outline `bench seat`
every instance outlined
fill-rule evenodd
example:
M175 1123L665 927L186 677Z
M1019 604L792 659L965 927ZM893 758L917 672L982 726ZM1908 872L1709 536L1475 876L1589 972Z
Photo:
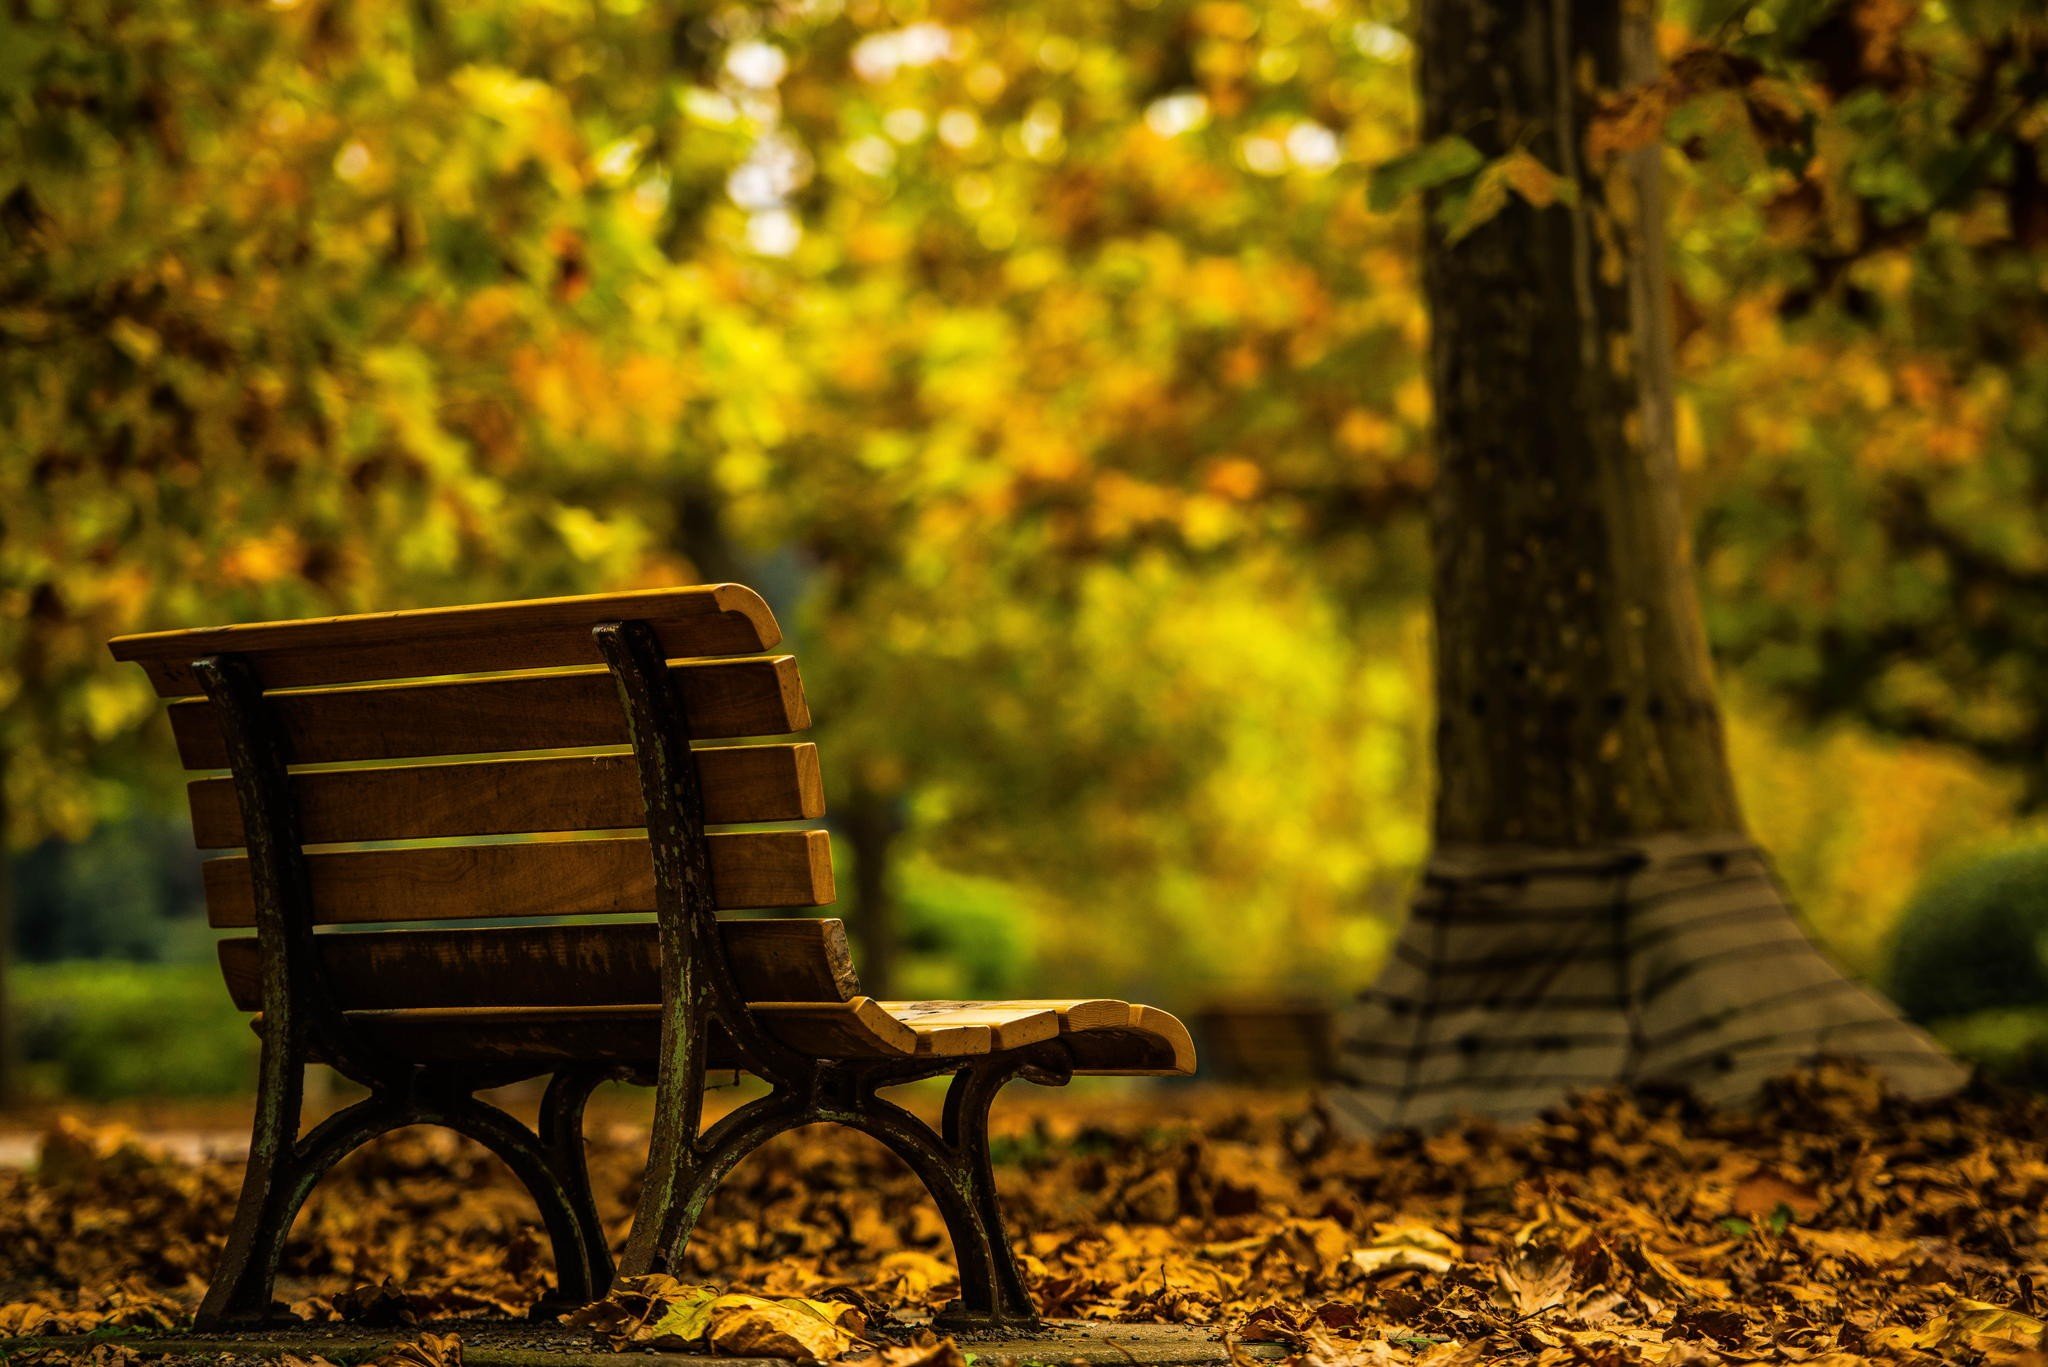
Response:
M648 922L326 933L316 937L323 971L349 1025L389 1054L431 1063L484 1063L545 1073L567 1061L651 1064L658 1052L661 979L658 927ZM861 992L844 924L837 918L784 918L720 921L721 938L751 1012L783 1043L819 1058L867 1060L973 1058L1060 1039L1081 1073L1173 1075L1193 1072L1194 1050L1188 1030L1170 1012L1118 999L1036 999L1001 1001L878 1001ZM255 937L221 940L218 955L231 998L244 1011L261 1009L261 953ZM731 1052L714 1033L710 1067L734 1067Z
M1192 1073L1195 1053L1188 1031L1174 1016L1157 1008L1110 999L997 1002L880 1002L865 996L845 1002L748 1003L771 1037L817 1058L877 1061L983 1057L1061 1037L1077 1073L1099 1075L1174 1075ZM652 1068L659 1054L660 1003L585 1006L495 1007L422 1007L347 1011L346 1018L368 1043L422 1063L486 1064L542 1074L569 1062L609 1061ZM714 1037L707 1065L717 1070L740 1066L722 1039Z

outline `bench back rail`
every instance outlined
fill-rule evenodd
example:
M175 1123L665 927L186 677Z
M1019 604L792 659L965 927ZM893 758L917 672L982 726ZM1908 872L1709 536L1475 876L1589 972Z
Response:
M203 866L210 925L259 930L255 940L224 942L223 963L266 959L259 905L283 897L297 936L277 939L325 1050L348 1062L347 1023L318 1004L334 995L318 987L332 937L306 938L303 928L560 916L663 916L660 867L676 857L651 841L644 769L655 736L636 733L623 669L643 695L659 699L696 791L695 857L708 862L712 909L823 907L835 899L828 837L818 829L705 832L706 825L814 822L825 810L817 752L809 742L690 745L691 739L778 736L808 728L811 718L792 656L714 657L769 650L781 636L767 605L741 585L717 586L136 635L112 642L115 657L139 662L165 695L180 756L189 769L230 771L193 779L188 790L196 842L226 853ZM853 986L840 926L822 921L823 933L782 940L746 983L755 1000L810 1000L820 978L846 982L830 999L848 1000ZM423 974L486 955L487 936L444 934ZM604 991L602 952L562 990ZM598 629L630 634L635 651L607 649ZM628 927L604 925L595 943L630 940ZM438 1006L431 982L412 975L416 998ZM705 956L725 957L724 940L710 938Z
M255 929L254 939L223 942L222 967L236 1001L262 1012L258 1117L235 1231L201 1314L208 1321L260 1317L291 1216L325 1167L358 1142L402 1123L445 1123L492 1146L529 1182L555 1237L562 1296L570 1302L600 1293L612 1270L581 1166L580 1107L606 1069L558 1072L537 1135L473 1098L474 1091L533 1069L433 1063L387 1052L376 1034L352 1028L349 1012L420 1004L434 1011L660 1000L655 1153L648 1180L683 1170L697 1135L713 1030L722 1057L786 1087L799 1086L808 1061L758 1027L746 1001L849 1003L859 991L838 921L721 922L721 909L815 907L834 900L828 837L821 829L707 832L707 824L814 821L824 810L816 750L806 742L692 747L692 739L778 736L810 724L793 658L761 654L780 640L772 615L751 590L727 586L131 636L111 643L115 657L140 663L165 697L181 758L193 770L227 770L188 785L195 835L202 848L229 851L203 867L210 924ZM323 1060L370 1089L371 1098L301 1136L304 1067ZM640 923L317 933L341 925L639 914ZM636 1222L634 1240L655 1248L660 1220Z

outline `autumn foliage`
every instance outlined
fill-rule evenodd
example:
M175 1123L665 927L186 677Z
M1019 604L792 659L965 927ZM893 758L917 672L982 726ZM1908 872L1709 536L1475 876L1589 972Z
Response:
M1926 1107L1885 1101L1863 1077L1831 1071L1781 1084L1758 1116L1706 1115L1682 1101L1600 1094L1529 1128L1502 1131L1481 1123L1365 1144L1342 1141L1300 1108L1212 1097L1153 1110L1035 1103L998 1138L999 1175L1035 1296L1053 1317L1206 1325L1235 1343L1276 1342L1308 1364L1431 1363L2014 1361L2042 1343L2048 1112L2040 1102L1982 1096ZM813 1344L858 1353L912 1338L907 1325L954 1294L942 1227L909 1175L878 1149L841 1134L807 1130L749 1160L720 1195L681 1279L638 1283L561 1329L561 1343L688 1346L723 1318L725 1335L756 1331L733 1320L781 1297L820 1301ZM302 1319L385 1326L394 1335L486 1333L485 1321L523 1317L550 1285L544 1241L521 1194L486 1157L442 1135L387 1140L349 1163L317 1195L287 1252L284 1292ZM46 1137L41 1171L0 1176L0 1334L173 1326L187 1316L232 1209L235 1165L169 1162L118 1136L66 1124ZM603 1133L593 1149L598 1194L615 1239L630 1207L642 1137ZM713 1294L749 1296L713 1314Z
M1430 479L1417 191L1438 186L1468 226L1512 197L1537 206L1575 193L1556 166L1414 143L1411 24L1395 2L795 6L306 4L77 4L0 16L8 117L0 123L0 690L10 837L18 846L175 800L153 702L100 648L116 631L726 577L769 566L777 610L804 637L840 811L902 826L898 867L1016 881L1036 937L1013 958L1092 962L1132 993L1202 974L1338 987L1370 976L1422 853L1429 773L1420 512ZM2042 17L2032 2L1674 3L1663 22L1668 79L1604 95L1599 152L1659 144L1670 172L1680 440L1710 625L1730 674L1746 803L1829 942L1867 971L1914 872L2026 804L2042 741L2043 483L2032 457L2044 437ZM1224 903L1282 929L1251 954L1211 929ZM1134 933L1113 945L1091 931L1104 902L1130 906Z

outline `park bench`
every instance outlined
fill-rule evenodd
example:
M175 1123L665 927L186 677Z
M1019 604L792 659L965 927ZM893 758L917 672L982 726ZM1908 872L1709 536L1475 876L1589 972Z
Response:
M930 1189L954 1242L961 1292L948 1317L966 1326L1027 1327L1037 1319L1001 1221L988 1144L987 1111L999 1087L1017 1076L1055 1085L1078 1073L1189 1074L1195 1059L1187 1031L1167 1012L1118 1000L892 1003L862 995L840 920L719 917L720 910L818 907L834 901L828 833L795 825L824 814L818 757L811 743L692 744L786 735L811 724L793 657L767 654L781 635L763 599L740 585L721 585L121 636L110 644L116 659L140 663L162 697L186 769L223 772L189 784L197 845L243 852L207 860L203 877L210 924L255 931L219 945L231 998L255 1016L262 1052L250 1157L229 1240L198 1315L203 1325L265 1318L293 1216L326 1170L362 1143L403 1125L442 1124L495 1152L534 1194L553 1246L562 1304L601 1297L615 1272L584 1167L583 1107L595 1085L622 1078L657 1089L646 1176L619 1275L674 1270L712 1190L745 1154L777 1134L819 1121L843 1124L888 1146ZM305 1069L327 1063L369 1092L301 1134ZM705 1074L742 1069L769 1084L765 1094L701 1126ZM943 1074L953 1077L937 1128L876 1094L878 1089ZM481 1089L549 1077L534 1129L476 1095Z

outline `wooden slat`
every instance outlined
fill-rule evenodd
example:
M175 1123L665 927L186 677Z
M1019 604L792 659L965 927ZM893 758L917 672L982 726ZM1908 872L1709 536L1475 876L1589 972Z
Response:
M649 1004L660 1000L662 990L658 927L651 920L632 923L330 933L317 937L326 977L341 1008L356 1009ZM750 997L779 1000L846 1001L860 994L845 930L837 918L722 919L720 929L740 990ZM261 955L254 937L221 940L217 952L231 998L239 1009L255 1011L261 1005Z
M822 1058L887 1058L919 1053L919 1036L909 1025L895 1019L873 999L863 996L844 1003L782 1002L749 1002L749 1009L770 1033L800 1051ZM987 1033L959 1030L940 1034L926 1051L953 1056L987 1052Z
M635 759L629 753L552 758L502 760L297 773L292 780L302 841L320 843L615 829L646 824ZM708 822L723 823L818 819L825 808L816 746L799 744L701 748L694 751ZM202 849L230 848L244 843L240 809L231 778L217 777L191 781L188 792L196 843Z
M1184 1024L1173 1015L1159 1008L1142 1004L1132 1004L1130 1027L1139 1034L1157 1040L1166 1047L1172 1061L1171 1072L1190 1076L1196 1069L1196 1053L1191 1036Z
M490 1062L531 1065L536 1072L563 1061L615 1061L652 1067L659 1050L659 1007L651 1004L504 1008L429 1008L347 1012L348 1021L378 1046L420 1062ZM918 1034L892 1018L868 997L857 997L845 1003L758 1003L751 1005L766 1030L793 1048L816 1058L895 1059L918 1055ZM709 1063L715 1069L739 1065L723 1036L713 1035Z
M622 711L611 675L599 669L490 679L326 689L272 695L267 699L291 763L319 763L622 745L627 742ZM675 665L670 670L688 714L692 737L700 739L777 735L809 728L810 716L793 656ZM173 703L168 709L182 762L187 769L227 768L226 748L210 702L196 699Z
M1060 1032L1057 1012L1002 1003L925 1001L881 1003L892 1016L911 1026L918 1034L920 1053L936 1053L941 1033L960 1029L983 1032L987 1039L986 1049L1013 1049L1053 1038Z
M651 1004L496 1008L426 1008L349 1012L349 1020L381 1046L420 1061L485 1061L530 1065L537 1072L566 1060L622 1062L652 1068L659 1048L659 1009ZM899 1020L880 1003L858 995L845 1002L754 1002L749 1006L766 1029L792 1047L818 1058L970 1057L990 1051L993 1037L988 1025L925 1025ZM1060 1037L1080 1073L1132 1075L1189 1074L1195 1069L1194 1047L1178 1021L1158 1008L1131 1006L1125 1025L1086 1028ZM710 1064L718 1069L739 1065L722 1037L713 1037ZM999 1002L967 1005L999 1008Z
M993 1049L1015 1048L1058 1036L1068 1041L1081 1071L1126 1074L1193 1073L1196 1057L1191 1035L1177 1018L1158 1008L1112 999L1021 999L989 1002L895 1001L881 1003L887 1011L919 1030L949 1026L977 1026L989 1028Z
M190 667L198 657L229 652L247 657L265 689L465 673L602 663L590 629L606 621L641 620L652 625L666 658L748 654L772 648L781 638L772 613L757 594L741 585L724 584L147 633L115 638L108 646L116 659L141 663L161 697L197 696L202 690Z
M1000 1049L1018 1048L1078 1030L1122 1026L1130 1023L1132 1007L1127 1002L1095 999L997 1000L993 1001L886 1001L881 1004L898 1018L918 1028L941 1025L980 1025L990 1029L993 1047Z
M1042 1009L1053 1012L1058 1017L1061 1033L1071 1033L1081 1030L1123 1027L1130 1023L1133 1007L1131 1003L1118 999L1016 999L999 1003L1006 1007Z
M649 912L655 905L651 855L645 838L627 838L315 853L306 856L316 923L322 925ZM716 834L708 837L714 897L721 909L827 905L834 900L829 838L823 830ZM243 855L206 860L203 870L211 926L246 927L254 924L253 889Z

